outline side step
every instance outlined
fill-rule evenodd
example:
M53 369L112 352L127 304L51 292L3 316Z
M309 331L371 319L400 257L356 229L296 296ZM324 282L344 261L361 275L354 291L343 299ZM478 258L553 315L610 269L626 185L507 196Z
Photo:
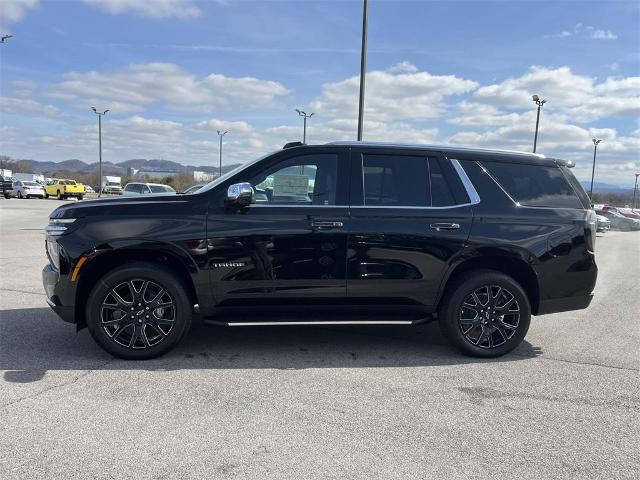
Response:
M431 319L409 320L355 320L333 321L270 321L258 322L254 321L250 322L234 321L227 322L218 320L204 319L202 323L210 325L236 327L274 326L295 326L342 325L347 325L351 326L356 325L413 325L425 322Z

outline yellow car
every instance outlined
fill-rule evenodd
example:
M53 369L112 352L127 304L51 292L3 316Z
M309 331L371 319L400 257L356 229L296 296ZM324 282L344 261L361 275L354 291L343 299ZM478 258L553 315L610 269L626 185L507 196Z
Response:
M73 180L67 179L53 179L46 183L45 188L45 198L53 196L60 200L70 197L77 197L78 200L82 200L86 192L85 186Z

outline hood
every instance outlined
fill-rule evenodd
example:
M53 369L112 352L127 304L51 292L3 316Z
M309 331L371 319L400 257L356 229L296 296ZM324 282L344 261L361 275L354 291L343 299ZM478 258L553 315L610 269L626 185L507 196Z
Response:
M156 194L158 195L121 196L110 198L80 201L66 204L57 208L51 213L50 218L83 218L91 216L122 215L156 215L160 212L162 212L164 207L177 204L187 203L189 199L185 196L173 194Z

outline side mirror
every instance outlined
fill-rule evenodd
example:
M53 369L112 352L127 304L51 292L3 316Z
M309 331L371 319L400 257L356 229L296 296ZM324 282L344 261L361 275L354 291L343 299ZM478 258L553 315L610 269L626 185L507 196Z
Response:
M225 201L226 207L239 209L248 205L252 202L253 190L249 183L244 182L231 185L228 187Z

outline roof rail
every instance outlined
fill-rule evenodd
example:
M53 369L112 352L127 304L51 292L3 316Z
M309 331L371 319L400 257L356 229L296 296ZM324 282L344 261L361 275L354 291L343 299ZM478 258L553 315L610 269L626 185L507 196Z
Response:
M296 142L290 142L285 144L283 148L284 149L286 149L294 147L301 146L305 145L305 144L299 141L294 141Z

